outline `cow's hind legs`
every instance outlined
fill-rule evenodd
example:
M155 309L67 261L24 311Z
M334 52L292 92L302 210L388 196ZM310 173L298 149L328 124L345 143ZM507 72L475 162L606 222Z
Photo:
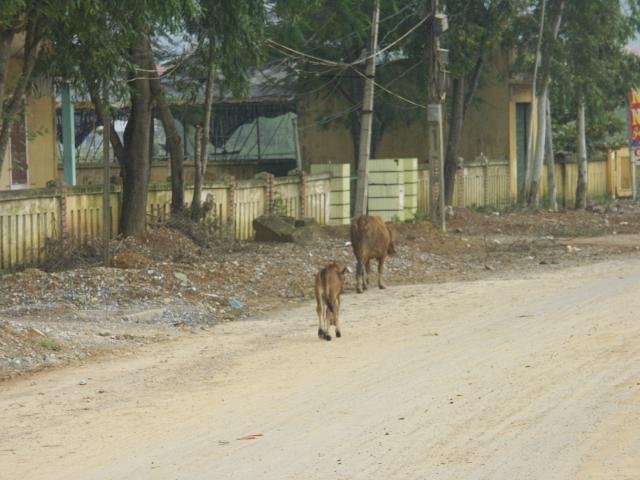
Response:
M371 272L370 260L367 260L365 264L365 272L364 276L363 285L364 290L367 290L368 288L370 272Z
M384 258L385 257L378 259L378 285L380 289L384 289L387 287L386 286L383 280Z
M356 289L357 293L363 293L364 277L364 268L363 263L359 260L357 260L356 267Z
M329 341L332 339L329 333L330 329L330 321L329 319L330 313L325 299L323 302L323 319L321 324L323 331L323 339Z
M319 301L316 309L318 316L319 323L318 334L318 339L324 339L326 334L325 330L326 306L323 301Z

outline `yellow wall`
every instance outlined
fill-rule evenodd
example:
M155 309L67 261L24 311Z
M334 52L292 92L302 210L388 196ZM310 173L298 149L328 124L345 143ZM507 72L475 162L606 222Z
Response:
M509 157L509 88L507 75L508 71L508 63L504 54L497 54L488 59L480 79L479 85L474 99L469 107L464 122L460 154L466 162L472 162L482 154L491 159L504 159Z
M510 55L506 52L500 51L492 55L485 66L475 98L467 113L465 120L461 150L461 155L466 162L472 161L481 154L491 159L507 159L509 164L510 190L511 199L515 200L517 196L517 152L516 129L516 103L531 103L532 97L530 82L521 79L517 81L510 78ZM536 126L536 122L534 117L534 133Z
M32 138L27 142L28 173L29 187L35 188L44 187L48 181L57 179L56 150L55 101L52 95L43 94L44 96L28 98L26 113L28 136ZM0 174L0 190L11 189L11 178L10 171L11 159L10 141ZM18 61L12 61L10 65L8 86L11 87L11 79L16 77L20 65Z
M510 89L509 116L509 150L510 180L510 190L511 196L514 201L517 199L517 186L518 182L517 175L517 150L516 127L516 103L532 103L532 89L531 85L525 84L511 84ZM534 111L533 124L533 132L535 136L537 129L537 117Z
M396 158L417 158L419 163L426 163L428 158L427 143L427 130L425 122L417 121L408 125L401 125L390 128L385 131L381 140L375 157L381 159Z
M482 154L493 160L509 160L510 194L515 199L517 184L516 127L515 110L517 102L531 102L531 86L525 82L516 82L510 79L510 57L508 52L500 51L490 57L485 66L474 101L470 106L465 119L460 154L466 162L472 162ZM299 103L299 121L301 150L304 167L316 163L349 163L353 166L353 147L349 130L344 119L334 122L329 129L313 125L320 116L345 111L350 106L337 94L329 100L321 96L308 97ZM418 158L420 163L427 163L427 141L426 122L417 121L407 125L398 125L385 131L375 156L379 158Z
M56 146L55 103L53 96L43 96L39 98L30 98L27 107L27 125L28 131L35 136L28 143L29 179L29 185L35 188L44 187L48 181L57 179Z
M353 165L354 151L350 131L345 122L349 119L348 114L324 126L316 124L321 118L349 109L349 105L336 93L334 97L327 99L320 95L302 98L298 103L298 122L300 147L303 166L307 171L310 164L339 164L348 163Z

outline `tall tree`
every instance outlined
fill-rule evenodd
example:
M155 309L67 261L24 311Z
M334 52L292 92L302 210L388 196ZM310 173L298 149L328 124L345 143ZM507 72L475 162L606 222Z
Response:
M540 0L538 33L537 37L534 61L532 81L532 100L530 112L527 140L527 146L525 158L525 168L524 191L522 194L522 201L525 206L530 196L533 167L534 141L534 120L536 111L538 92L537 84L538 80L538 72L542 56L542 49L546 16L546 10L547 0Z
M312 98L327 99L331 105L317 123L324 126L342 124L350 130L353 148L353 166L358 167L363 92L364 88L366 51L368 50L374 0L337 0L329 2L317 0L306 2L295 0L274 0L268 29L271 40L272 64L290 73L281 83L295 91L299 98ZM371 157L375 159L384 132L392 125L407 125L422 120L424 116L420 106L426 104L424 50L424 36L419 28L424 25L423 0L380 0L379 39L375 81L377 85L372 130ZM335 107L335 98L340 100L342 107Z
M547 122L545 147L546 153L547 175L548 197L549 208L553 211L558 211L557 194L557 188L555 170L555 162L553 140L553 130L550 98L547 93L545 112L546 110L546 124Z
M535 156L532 162L530 186L527 190L526 204L531 207L539 207L542 168L546 149L547 130L551 128L547 123L547 111L549 107L549 91L551 79L551 64L553 60L553 55L559 33L565 4L565 0L560 0L550 5L549 9L550 21L547 28L542 30L543 35L540 53L541 59L539 80L540 88L535 94L535 98L537 117L537 127L535 145Z
M12 127L16 120L23 104L23 99L32 82L34 70L40 59L42 48L48 37L51 27L64 11L60 4L50 1L7 0L2 6L0 13L0 170L2 168ZM22 43L21 64L17 77L10 82L8 74L14 40ZM9 81L11 86L7 88Z
M564 143L563 148L577 152L579 173L576 188L576 208L585 208L587 204L588 159L603 138L603 133L610 131L610 127L625 129L624 123L614 121L612 113L617 107L625 104L630 86L637 83L640 72L637 67L639 61L626 50L627 43L638 31L640 24L640 6L635 2L624 2L620 0L584 0L580 2L566 2L563 25L558 38L557 60L552 69L553 80L556 85L553 102L555 121L559 128L558 141Z
M89 92L99 117L104 121L104 114L102 106L102 90L106 89L110 98L129 105L129 117L122 140L117 135L114 128L110 128L111 133L110 140L120 165L123 182L123 198L120 225L120 232L126 236L138 233L144 230L146 223L146 207L150 162L150 136L153 95L151 83L157 78L155 63L149 47L149 40L158 32L176 32L184 26L184 20L198 10L191 0L122 0L116 3L105 0L79 0L67 4L65 13L52 35L53 47L50 51L49 66L59 73L61 77L75 81L79 88L84 87Z
M205 86L202 96L203 108L200 143L195 161L194 193L191 205L191 213L194 218L201 218L202 187L208 159L214 98L216 91L222 96L229 92L240 97L247 92L249 75L261 57L265 17L265 0L198 0L200 14L187 24L187 30L193 42L200 46L198 54L185 61L190 83ZM201 89L195 89L199 94Z
M165 94L164 88L160 76L154 67L149 74L150 89L165 133L167 150L169 155L171 176L171 189L172 193L171 202L171 210L172 214L178 214L182 212L184 208L184 151L181 137L168 101ZM146 41L147 53L150 59L154 60L154 54L151 45L151 40L147 37ZM155 67L156 62L152 60L152 63Z
M505 36L513 27L518 15L522 9L524 3L520 0L491 0L480 2L469 2L465 0L447 0L445 4L450 15L449 30L445 37L446 45L450 52L450 70L452 78L451 104L445 160L445 203L451 206L453 199L453 191L465 116L475 96L487 57L505 40Z

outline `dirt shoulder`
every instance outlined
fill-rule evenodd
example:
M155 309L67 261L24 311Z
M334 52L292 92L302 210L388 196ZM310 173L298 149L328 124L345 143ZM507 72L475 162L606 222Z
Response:
M179 232L166 228L153 229L147 235L117 244L116 268L104 268L96 265L97 256L78 251L73 269L48 272L34 269L0 276L0 379L93 357L124 354L150 343L175 339L225 322L255 317L275 308L290 307L313 297L312 278L316 270L331 260L352 265L353 255L348 240L348 227L325 227L323 236L310 245L240 242L201 248ZM533 273L592 263L620 257L636 257L640 248L640 215L634 203L619 203L597 212L523 213L477 212L457 210L449 222L449 234L440 234L428 223L398 225L401 246L398 254L386 264L386 279L392 285L522 277ZM347 286L347 293L354 288L351 281Z
M343 337L327 342L317 340L313 304L283 308L254 320L217 324L212 331L183 336L169 345L145 345L131 357L107 359L5 382L0 397L0 463L11 479L31 480L132 478L157 479L261 478L266 480L395 478L402 479L635 479L640 468L640 366L637 362L640 326L637 320L640 258L554 269L539 269L525 277L404 286L343 296Z

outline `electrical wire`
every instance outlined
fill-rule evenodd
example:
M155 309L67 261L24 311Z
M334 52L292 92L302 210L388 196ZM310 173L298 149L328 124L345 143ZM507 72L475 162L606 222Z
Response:
M306 58L309 63L326 66L348 68L360 64L381 54L387 51L399 43L412 33L430 18L432 15L427 15L393 42L378 50L364 57L349 63L332 61L306 53L297 50L270 39L266 40L266 44L277 50L294 58Z

